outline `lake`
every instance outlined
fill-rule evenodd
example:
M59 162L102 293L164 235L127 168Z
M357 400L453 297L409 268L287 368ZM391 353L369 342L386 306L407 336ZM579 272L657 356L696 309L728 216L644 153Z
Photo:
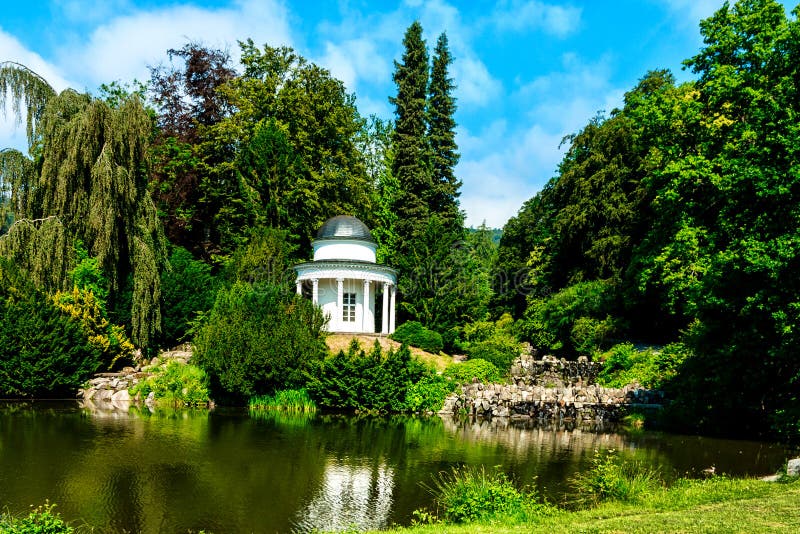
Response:
M776 444L649 433L626 434L597 429L540 428L530 425L512 425L506 421L458 421L447 418L321 416L293 417L278 413L253 418L244 410L155 410L132 408L127 412L106 412L81 408L74 402L0 403L0 507L18 513L49 499L66 519L112 532L280 532L383 527L411 522L413 509L432 505L432 496L424 487L438 473L464 464L502 470L522 483L534 485L552 500L561 501L569 490L569 479L577 470L586 469L596 449L618 449L642 462L661 468L668 476L696 474L713 464L718 472L736 476L774 474L790 453Z

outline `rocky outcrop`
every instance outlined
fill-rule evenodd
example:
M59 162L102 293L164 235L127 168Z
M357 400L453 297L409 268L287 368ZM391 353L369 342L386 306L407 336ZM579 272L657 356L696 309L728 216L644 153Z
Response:
M118 372L108 373L96 373L77 393L78 400L96 407L102 408L127 410L131 402L143 402L148 405L153 403L152 393L147 398L131 397L129 389L141 381L152 375L154 369L166 366L171 360L186 364L192 356L191 346L187 344L169 351L163 352L153 359L135 367L127 367Z
M574 361L559 360L551 357L538 360L524 356L512 366L512 380L510 384L492 384L472 383L461 386L459 391L447 398L440 413L489 417L507 417L513 419L547 422L571 421L582 422L617 422L633 408L649 408L658 409L664 400L663 393L630 386L623 388L606 388L593 383L602 368L602 363L589 362L585 359Z

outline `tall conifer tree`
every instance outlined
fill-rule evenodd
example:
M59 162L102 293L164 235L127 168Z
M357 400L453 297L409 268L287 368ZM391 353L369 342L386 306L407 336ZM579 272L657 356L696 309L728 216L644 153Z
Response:
M453 60L450 54L446 33L442 33L439 37L434 51L428 97L428 141L430 149L430 160L432 176L432 187L428 196L428 208L439 215L445 227L458 234L463 232L463 215L459 207L459 200L461 181L456 177L454 169L460 157L455 139L455 131L456 123L454 117L456 107L455 98L451 95L456 86L448 74L448 68Z
M403 254L409 251L413 237L427 219L429 211L426 201L428 192L431 188L431 174L428 164L426 102L429 66L426 44L422 37L422 28L420 22L416 21L407 29L403 40L404 50L401 63L395 62L394 80L397 86L397 96L389 100L395 105L396 121L393 137L394 157L392 164L392 172L400 187L394 203L394 210L398 217L395 229L398 240L396 252Z

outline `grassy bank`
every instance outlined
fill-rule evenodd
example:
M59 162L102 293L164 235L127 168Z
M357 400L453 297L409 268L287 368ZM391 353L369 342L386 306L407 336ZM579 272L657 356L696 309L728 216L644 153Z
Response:
M670 487L648 492L647 497L633 502L604 502L590 509L570 512L562 510L534 521L522 522L500 517L488 522L459 525L436 524L412 527L400 530L413 533L450 533L557 532L571 533L580 532L623 532L627 533L678 532L800 532L800 479L789 483L766 482L754 479L732 479L717 477L706 480L680 480Z

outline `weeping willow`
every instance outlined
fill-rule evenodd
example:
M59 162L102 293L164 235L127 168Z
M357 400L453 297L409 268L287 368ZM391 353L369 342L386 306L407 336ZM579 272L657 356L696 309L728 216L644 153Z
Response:
M27 108L27 123L32 161L11 150L0 153L0 194L14 221L8 232L0 238L0 254L9 257L28 270L38 283L48 289L68 289L70 262L74 256L73 241L80 239L108 277L113 299L130 275L132 280L131 339L139 346L148 347L160 330L160 271L166 258L163 234L156 210L147 189L147 143L152 131L152 121L137 95L128 96L113 108L104 101L69 89L59 93L47 93L43 79L23 66L5 63L0 70L0 107L4 107L8 96L19 121Z

